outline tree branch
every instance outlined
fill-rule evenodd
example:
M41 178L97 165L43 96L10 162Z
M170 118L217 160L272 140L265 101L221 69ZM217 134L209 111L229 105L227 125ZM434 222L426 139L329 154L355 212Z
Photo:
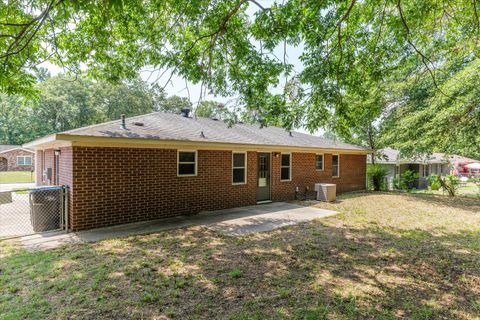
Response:
M18 26L24 26L16 36L14 37L15 39L8 47L4 54L0 55L0 59L5 59L6 64L10 56L18 54L27 48L36 35L43 25L50 12L52 8L58 5L65 0L59 0L57 4L55 4L55 0L52 0L44 10L36 17L31 20L27 23L21 24L12 24ZM19 44L25 39L26 39L25 43L22 45ZM10 23L1 23L4 25L13 25ZM33 30L30 34L29 29L33 26ZM15 49L18 44L19 47Z
M446 94L440 89L436 79L435 72L430 68L429 64L433 66L434 68L433 62L424 54L420 51L412 41L411 38L411 33L409 27L405 18L401 4L401 0L397 0L397 8L403 25L406 31L406 40L407 42L421 58L421 60L431 77L434 85L437 90L447 97L451 97Z
M339 27L343 21L344 21L349 17L350 13L354 6L356 2L356 0L352 0L347 10L337 23L336 26L337 27Z
M266 8L261 5L258 1L254 0L248 0L248 1L253 3L262 10L265 11L269 11L270 9L271 8Z

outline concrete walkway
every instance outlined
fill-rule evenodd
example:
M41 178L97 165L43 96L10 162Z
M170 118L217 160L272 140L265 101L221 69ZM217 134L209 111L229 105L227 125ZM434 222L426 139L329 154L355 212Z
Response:
M278 202L274 203L243 207L201 213L193 216L181 216L172 218L141 222L72 233L60 233L56 232L39 234L20 238L22 243L28 250L43 250L55 248L66 243L91 242L127 236L147 234L194 225L200 225L229 236L239 236L259 232L268 231L285 226L292 225L302 222L334 215L337 212L319 208L307 207L289 203Z
M35 187L35 183L0 183L0 191L11 191L17 189L28 189L33 188Z

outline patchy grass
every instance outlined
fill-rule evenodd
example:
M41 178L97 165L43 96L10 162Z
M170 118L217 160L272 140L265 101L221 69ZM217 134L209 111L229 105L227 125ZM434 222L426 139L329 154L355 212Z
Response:
M230 272L229 271L229 275L233 278L238 278L242 277L242 271L240 269L236 268Z
M473 182L467 182L459 187L457 193L458 196L465 197L476 198L480 199L480 186L479 186ZM448 193L443 191L442 189L437 190L421 189L418 190L416 189L409 191L412 193L422 194L426 194L441 195L448 196Z
M0 242L0 314L6 319L80 318L85 319L166 319L170 318L187 319L213 318L248 319L290 318L295 319L477 319L480 315L480 204L478 200L462 198L454 199L431 195L357 193L342 196L336 204L302 202L339 211L339 215L270 232L236 238L224 236L202 227L192 227L143 236L137 236L88 244L76 244L45 252L27 252L6 242Z
M33 173L29 171L8 171L6 172L0 172L0 184L3 183L30 183L34 182L34 173Z

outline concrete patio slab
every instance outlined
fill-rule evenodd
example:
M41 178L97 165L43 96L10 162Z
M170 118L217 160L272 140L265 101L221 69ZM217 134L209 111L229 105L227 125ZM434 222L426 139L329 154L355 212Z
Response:
M239 236L259 232L269 231L278 228L316 219L334 215L338 212L312 207L307 207L289 203L278 202L266 204L199 213L199 215L185 216L141 222L72 233L64 233L54 232L34 235L21 238L22 245L29 250L45 250L55 248L64 244L82 242L91 242L134 235L141 235L194 225L200 225L229 236Z
M211 213L200 214L199 218L207 222L206 227L226 235L233 236L239 236L252 233L268 231L282 227L297 224L300 222L313 220L330 216L337 214L337 212L329 210L313 207L307 207L289 203L278 202L267 204L215 211Z

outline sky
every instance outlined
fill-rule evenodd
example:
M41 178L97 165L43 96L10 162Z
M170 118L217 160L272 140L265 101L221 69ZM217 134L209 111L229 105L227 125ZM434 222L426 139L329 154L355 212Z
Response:
M194 105L198 102L201 96L201 85L192 83L179 76L173 75L170 81L168 81L172 70L164 70L160 72L152 72L147 68L139 73L143 80L153 84L156 83L163 87L165 86L165 91L168 96L176 95L189 98ZM300 56L302 52L302 47L286 46L286 62L292 64L296 73L303 71L303 65L300 59ZM64 71L63 69L48 62L44 62L41 66L47 68L53 76ZM207 94L208 95L201 98L204 100L213 100L226 103L236 97L224 97ZM255 5L250 2L246 13L253 17L256 11L261 10ZM284 53L283 44L274 50L274 54L278 57L283 57ZM274 1L270 0L257 0L264 7L270 7ZM277 92L281 90L281 88L272 88L272 92ZM308 133L302 128L297 128L297 131ZM320 130L315 133L317 135L323 133L323 130ZM280 83L284 83L284 81L280 81ZM159 76L163 73L163 76Z

